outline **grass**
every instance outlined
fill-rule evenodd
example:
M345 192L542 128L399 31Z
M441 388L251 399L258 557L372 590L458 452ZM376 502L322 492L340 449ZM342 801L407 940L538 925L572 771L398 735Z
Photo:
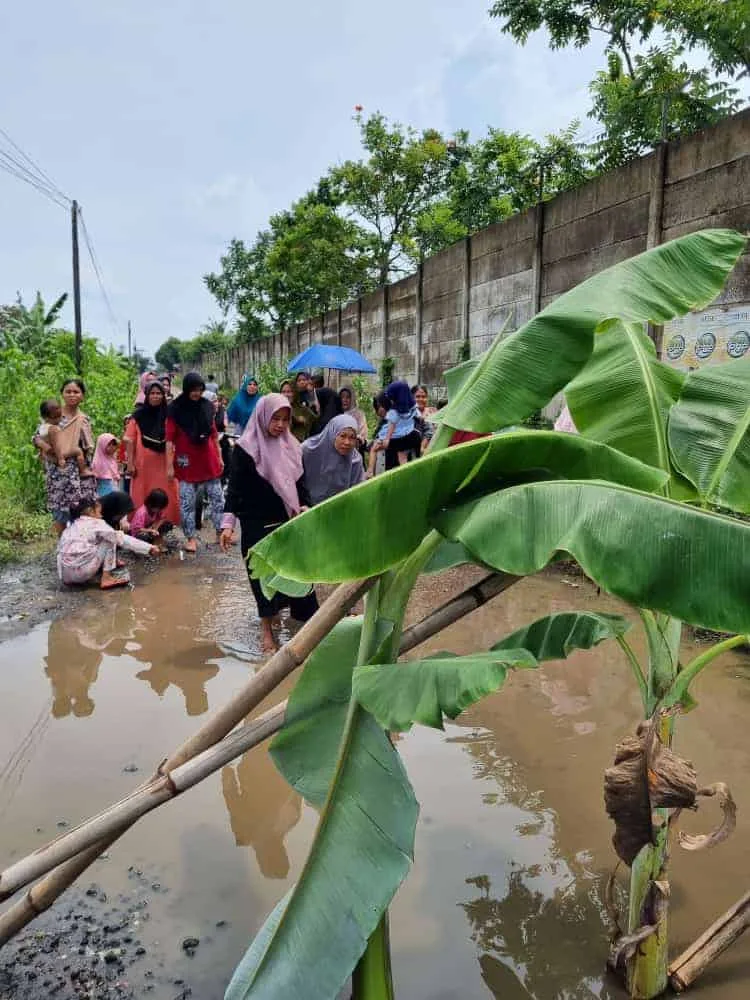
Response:
M18 502L0 492L0 565L20 561L26 558L32 558L51 544L51 516L47 513L31 512L24 510Z

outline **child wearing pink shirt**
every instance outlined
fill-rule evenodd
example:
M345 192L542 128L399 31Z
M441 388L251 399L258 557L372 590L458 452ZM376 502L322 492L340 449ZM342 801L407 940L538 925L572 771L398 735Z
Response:
M152 490L146 497L144 503L135 512L130 520L130 534L144 540L154 540L169 531L173 527L172 523L165 519L165 512L169 504L169 498L165 491L157 488Z

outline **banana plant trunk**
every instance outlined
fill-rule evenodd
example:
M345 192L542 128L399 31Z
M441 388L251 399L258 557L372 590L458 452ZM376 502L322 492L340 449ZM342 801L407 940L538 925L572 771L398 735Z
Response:
M637 935L642 928L651 927L654 931L638 945L627 963L627 986L631 1000L651 1000L662 995L668 988L668 942L669 888L668 878L669 842L669 815L666 809L652 809L652 842L644 846L634 861L631 870L628 921L628 935ZM675 619L644 612L642 616L648 642L648 712L652 715L657 711L660 700L667 692L678 670L680 640L682 623ZM671 747L674 727L674 715L662 715L659 721L659 736L664 746Z

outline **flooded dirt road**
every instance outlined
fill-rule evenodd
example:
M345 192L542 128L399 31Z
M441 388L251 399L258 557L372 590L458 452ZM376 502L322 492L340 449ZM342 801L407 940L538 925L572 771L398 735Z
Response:
M602 797L602 770L610 764L614 744L639 721L637 695L618 647L610 645L511 678L505 689L467 712L443 733L417 728L398 742L421 804L415 868L391 908L397 996L403 1000L611 999L622 995L602 973L608 948L602 894L614 857ZM104 594L92 591L66 615L0 644L0 862L7 863L126 793L239 687L260 662L255 611L238 556L204 551L195 561L172 561L139 576L135 590ZM257 749L176 801L146 817L82 878L79 894L65 898L31 930L85 920L75 907L100 906L96 919L105 927L109 906L119 906L130 922L115 938L132 958L121 977L135 997L220 999L232 971L260 924L300 871L317 816L281 781L264 749ZM750 800L745 737L750 699L750 657L731 653L705 673L696 693L701 706L678 725L677 748L695 762L701 782L727 781L739 804L738 828L732 840L711 853L675 856L673 868L673 948L684 946L748 888ZM555 573L525 581L423 647L465 652L482 647L546 612L574 608L620 609L584 581ZM750 936L727 952L692 993L701 1000L745 1000L750 982ZM411 618L438 604L463 584L457 574L423 585ZM24 978L11 996L47 1000L51 988ZM693 830L709 828L717 818L710 805L686 823ZM106 962L107 934L89 948L92 964ZM0 952L0 971L12 953Z

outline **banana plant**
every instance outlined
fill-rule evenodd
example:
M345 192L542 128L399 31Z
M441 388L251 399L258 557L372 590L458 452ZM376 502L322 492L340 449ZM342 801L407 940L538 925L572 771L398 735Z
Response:
M312 1000L334 1000L351 975L356 1000L388 1000L394 996L388 945L387 907L411 866L418 805L397 751L386 734L419 723L437 727L523 670L609 639L619 642L641 693L646 717L661 722L648 747L654 755L666 743L677 707L690 705L689 686L711 658L679 668L676 650L680 621L742 635L750 631L745 552L750 557L750 525L707 508L732 493L726 482L741 469L742 448L734 441L731 460L691 459L690 446L680 446L678 430L700 419L687 394L679 423L680 396L691 383L661 367L640 329L706 305L715 298L745 246L745 237L729 231L709 230L681 238L600 273L558 299L518 331L495 342L485 355L448 373L450 400L427 456L333 498L281 527L251 551L251 570L272 589L297 591L300 585L375 577L362 618L342 621L309 658L288 704L285 725L270 748L280 773L320 812L316 835L298 882L274 909L235 972L225 1000L303 996ZM642 667L624 636L629 622L616 616L569 613L548 616L470 656L431 655L423 660L396 662L405 608L420 573L470 561L520 576L536 573L561 555L573 556L600 587L639 608L650 641L651 661ZM511 431L447 449L454 429L491 433L519 423L570 384L570 401L585 434L577 436L541 431ZM626 957L632 996L656 996L666 970L666 944L662 928L642 939ZM655 823L631 902L634 925L653 891L665 852L666 828ZM636 433L625 433L626 410L636 416ZM704 401L710 390L693 382L693 395ZM620 350L623 372L608 365ZM639 373L640 389L632 384L633 364Z

